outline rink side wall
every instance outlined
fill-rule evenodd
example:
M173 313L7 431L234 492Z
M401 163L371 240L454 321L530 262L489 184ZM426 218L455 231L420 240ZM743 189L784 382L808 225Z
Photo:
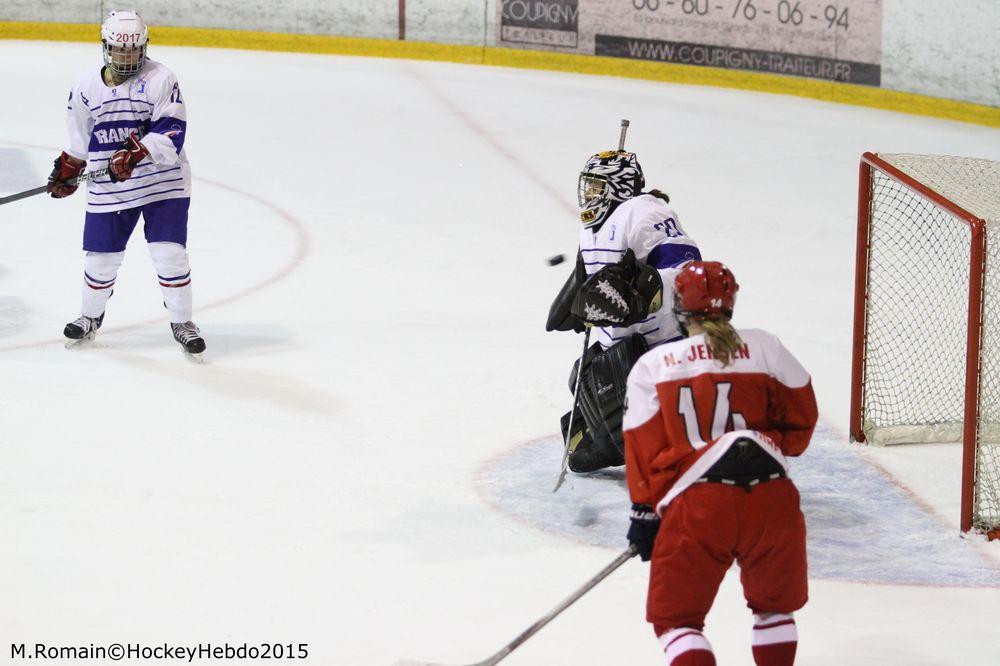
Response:
M150 24L153 44L250 49L431 60L617 76L685 84L706 85L783 94L1000 127L1000 5L996 0L949 0L946 12L938 0L881 0L881 84L861 85L796 76L547 50L526 45L516 49L498 45L499 2L515 0L299 0L246 1L220 0L210 4L194 0L174 0L169 3L135 0L127 5L136 7ZM34 0L8 0L0 10L0 38L66 41L98 41L98 26L107 10L118 5L97 0L67 0L45 3ZM577 0L527 1L531 3L576 7Z

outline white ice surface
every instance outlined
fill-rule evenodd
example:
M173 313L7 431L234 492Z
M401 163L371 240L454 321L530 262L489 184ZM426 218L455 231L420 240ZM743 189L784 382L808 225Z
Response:
M500 647L614 557L619 548L585 543L495 508L497 485L483 484L484 471L553 434L568 401L564 377L579 348L575 335L543 333L544 316L568 269L545 266L546 256L575 251L575 176L588 154L615 144L619 118L632 120L628 145L638 151L650 185L666 190L706 256L726 260L742 283L736 322L776 331L813 374L826 434L812 470L831 470L834 490L849 484L863 510L896 487L881 520L914 515L933 545L976 559L980 579L954 582L955 562L913 566L930 558L920 542L894 547L891 534L871 542L886 552L886 582L817 575L800 619L800 664L995 664L1000 635L997 544L957 544L957 447L849 451L846 432L858 157L862 151L952 153L1000 160L1000 130L771 95L576 75L388 60L153 47L150 53L176 70L190 108L187 146L195 177L190 236L197 320L209 342L207 365L188 364L171 340L141 236L134 237L98 340L90 348L63 350L60 329L78 311L83 196L61 201L38 197L0 207L0 623L4 641L50 644L308 642L313 664L377 665L408 657L460 663L479 660ZM0 126L0 195L42 184L64 140L64 102L73 77L100 59L98 45L0 42L0 71L6 90ZM662 664L657 644L643 620L647 566L630 562L505 661L507 664ZM706 628L722 664L749 664L749 620L735 577L727 577ZM804 500L809 519L842 529L855 550L867 547L840 512L849 492ZM836 567L835 551L813 544L815 566ZM523 471L551 483L535 460ZM525 480L512 476L509 501Z

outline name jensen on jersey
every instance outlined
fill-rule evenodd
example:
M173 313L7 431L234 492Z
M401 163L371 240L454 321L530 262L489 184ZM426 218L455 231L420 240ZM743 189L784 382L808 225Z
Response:
M714 358L710 348L704 344L696 344L689 347L686 354L682 354L675 356L673 352L666 353L663 357L664 363L669 367L681 364L687 362L693 362L699 360L710 360ZM750 349L748 344L744 343L733 352L733 359L750 359Z

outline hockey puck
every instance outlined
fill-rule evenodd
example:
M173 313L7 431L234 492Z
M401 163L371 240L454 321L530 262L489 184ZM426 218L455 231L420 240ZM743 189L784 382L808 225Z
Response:
M553 266L559 265L565 261L565 254L558 254L551 257L549 257L547 261L548 265Z

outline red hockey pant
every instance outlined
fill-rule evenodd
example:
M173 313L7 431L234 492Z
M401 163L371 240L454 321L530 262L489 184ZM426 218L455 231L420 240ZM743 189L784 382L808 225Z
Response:
M805 523L799 505L799 494L793 483L786 478L759 484L749 492L741 488L715 483L698 483L687 489L668 506L656 539L652 556L647 608L647 620L661 628L691 627L701 629L725 574L735 559L741 568L741 580L748 606L754 613L790 613L803 607L808 598Z

